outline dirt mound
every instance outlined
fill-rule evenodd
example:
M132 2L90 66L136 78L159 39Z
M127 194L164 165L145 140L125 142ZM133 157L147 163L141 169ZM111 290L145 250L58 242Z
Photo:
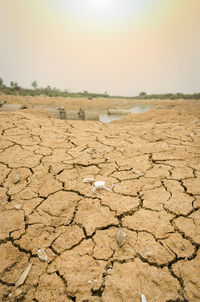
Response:
M200 110L199 112L195 111L177 110L168 110L159 109L155 110L150 110L144 113L140 114L130 114L126 116L121 120L114 121L113 123L121 123L121 124L133 122L136 123L148 122L161 123L190 123L195 122L196 118L200 119Z
M73 121L65 121L46 118L38 112L26 110L15 113L0 113L0 195L1 199L0 210L0 301L45 301L108 302L141 301L141 294L144 294L148 302L185 301L200 301L200 280L199 275L200 247L200 162L200 124L197 112L185 114L176 111L172 113L161 111L157 114L153 111L142 115L128 116L121 122L105 124L99 122ZM105 186L111 190L101 189L95 191L93 181L84 178L93 178L97 181L105 181ZM122 245L115 237L119 229L123 229Z

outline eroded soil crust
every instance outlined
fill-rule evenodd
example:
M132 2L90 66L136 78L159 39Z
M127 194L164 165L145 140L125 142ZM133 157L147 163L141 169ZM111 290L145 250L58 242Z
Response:
M151 112L136 116L127 116L123 121L106 124L98 122L63 121L30 114L29 112L0 113L0 130L1 134L0 151L0 301L26 301L45 302L49 301L104 302L141 301L141 294L145 295L148 302L185 301L195 302L200 301L200 280L199 275L200 253L200 132L199 111L183 112L172 111L161 114ZM83 178L93 178L97 181L103 180L112 192L103 189L93 192L93 183L83 182ZM15 284L29 263L33 265L24 283L17 288ZM116 241L116 232L120 227L126 235L125 242L120 248ZM38 249L44 249L49 259L42 261L38 256Z

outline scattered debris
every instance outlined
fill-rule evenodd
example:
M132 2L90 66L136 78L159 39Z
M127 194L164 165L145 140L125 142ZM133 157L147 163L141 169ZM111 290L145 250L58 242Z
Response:
M192 122L193 124L198 122L200 120L198 118L194 118L194 120Z
M40 260L43 261L47 261L48 257L47 254L45 250L40 248L40 249L37 250L37 254Z
M112 266L111 262L108 262L105 268L106 274L112 274L113 272L113 264Z
M20 176L17 174L16 174L13 179L13 183L16 184L20 181Z
M18 210L19 210L21 209L21 205L20 204L16 204L15 206L14 204L14 208Z
M19 109L27 109L29 108L25 105L21 105Z
M148 258L149 257L151 256L151 252L147 252L146 254Z
M92 154L92 151L90 149L86 149L85 152L89 154Z
M32 265L32 263L29 263L25 270L23 272L20 276L15 285L16 288L23 284L25 281L31 269Z
M7 102L5 100L1 100L0 103L0 107L1 107Z
M94 185L93 192L96 193L96 190L100 189L104 189L110 192L111 192L113 191L105 186L105 181L96 181L95 183L94 181Z
M85 120L85 112L83 108L80 108L78 112L78 115L79 119L84 120Z
M59 110L63 111L66 109L62 106L58 106L60 107L56 107L56 110L58 110L61 111Z
M60 119L62 120L66 120L66 112L64 107L60 107L59 110Z
M97 151L93 148L89 148L85 150L86 153L91 154L97 153Z
M144 294L141 294L141 302L147 302L146 298Z
M132 167L132 171L136 174L137 174L141 175L142 173L140 171L136 170L133 168Z
M112 268L108 268L107 270L107 274L111 275L113 273L113 269Z
M123 229L118 229L116 232L116 241L119 247L122 247L123 246L125 242L126 236L125 231L124 233Z
M22 292L23 292L21 288L16 288L15 291L15 297L16 297L22 294Z
M98 280L95 276L94 281L95 283L99 281ZM89 279L88 284L92 284L92 280L90 280Z
M85 183L92 183L96 180L93 178L84 178L83 181Z

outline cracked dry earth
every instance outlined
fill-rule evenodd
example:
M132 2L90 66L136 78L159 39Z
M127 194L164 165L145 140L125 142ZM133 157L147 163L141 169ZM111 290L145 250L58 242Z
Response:
M49 301L104 302L141 301L141 294L144 294L148 302L200 301L200 275L199 271L200 257L200 139L200 123L184 122L161 123L151 122L142 123L138 122L104 124L99 122L63 121L38 117L22 112L12 113L4 113L0 114L0 194L1 198L0 213L0 301L26 301L45 302ZM112 192L98 189L94 195L92 184L82 182L87 177L93 177L97 180L104 180ZM125 243L121 248L116 241L116 231L122 227L126 235ZM32 267L25 281L17 288L15 284L30 262ZM47 261L41 261L37 254L39 248L44 249L48 257Z

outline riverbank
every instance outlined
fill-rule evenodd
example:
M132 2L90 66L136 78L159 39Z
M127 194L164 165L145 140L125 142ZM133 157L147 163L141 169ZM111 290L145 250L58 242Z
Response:
M46 107L57 107L61 106L68 110L78 110L81 108L91 111L106 111L109 109L127 109L132 108L136 103L140 106L146 106L144 105L152 106L157 109L171 109L196 110L200 110L200 101L196 100L148 100L122 99L96 98L90 100L86 98L70 98L56 97L58 98L43 96L34 97L28 96L24 97L20 96L0 95L0 99L5 100L9 104L21 104L31 108L31 107L35 107L38 109L43 109Z

